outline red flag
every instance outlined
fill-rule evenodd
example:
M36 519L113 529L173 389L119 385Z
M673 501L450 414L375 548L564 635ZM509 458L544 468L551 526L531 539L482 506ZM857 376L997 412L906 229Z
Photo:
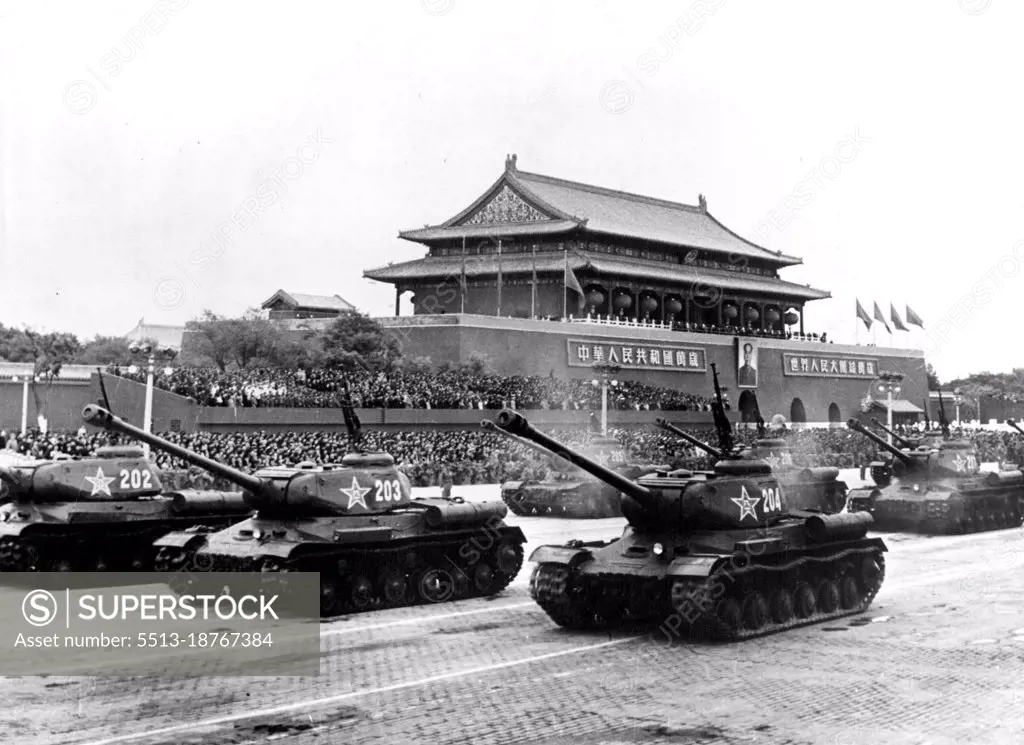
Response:
M891 310L891 315L890 317L893 324L894 328L904 331L909 331L903 323L895 309L894 305L890 304Z
M856 314L859 319L862 320L868 330L871 328L873 321L857 299L856 302Z
M874 302L874 319L882 323L888 333L892 333L877 302Z
M919 326L919 327L923 328L923 321L907 304L906 309L906 313L907 323Z

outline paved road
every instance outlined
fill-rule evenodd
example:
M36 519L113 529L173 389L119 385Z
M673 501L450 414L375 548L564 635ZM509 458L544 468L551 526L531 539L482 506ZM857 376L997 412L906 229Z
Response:
M323 625L320 678L109 679L25 678L0 680L0 741L21 743L108 743L238 745L251 742L326 743L542 743L548 745L623 743L894 743L1024 743L1024 532L1016 530L968 536L928 538L891 534L886 582L870 612L832 625L807 628L737 645L694 645L668 642L662 635L582 634L557 629L526 594L529 564L502 597L366 614ZM533 518L520 521L535 543L618 533L622 520L582 522Z

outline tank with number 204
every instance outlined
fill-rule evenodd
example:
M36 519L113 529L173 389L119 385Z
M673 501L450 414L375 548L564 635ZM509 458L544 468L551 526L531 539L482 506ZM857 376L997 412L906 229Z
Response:
M561 546L538 546L529 559L537 564L530 579L530 594L557 624L574 630L663 621L698 638L736 641L862 612L869 607L884 580L884 542L865 536L873 520L869 514L842 514L789 510L778 479L765 461L737 458L713 364L717 402L712 407L722 456L710 472L668 471L629 480L540 433L515 411L503 410L496 426L557 453L622 492L622 510L628 522L620 539L594 542L573 541Z
M171 531L197 526L218 529L243 519L252 512L237 493L187 490L163 494L160 476L137 447L100 447L94 457L60 457L52 459L5 458L0 467L0 572L155 570L155 540Z
M137 429L97 406L88 406L82 414L87 422L126 434L221 477L243 489L242 498L257 514L218 533L200 529L172 533L159 540L158 571L210 572L320 572L321 584L321 613L325 616L426 602L441 602L474 596L492 596L506 587L521 569L525 537L520 529L503 524L507 509L501 502L469 503L457 498L412 499L409 479L397 469L391 455L384 453L349 453L340 464L266 468L249 475ZM355 415L348 407L346 421Z
M492 421L483 420L481 426L489 431L501 434L524 446L544 453L549 459L549 476L543 480L510 481L501 485L502 499L514 514L522 516L546 516L579 519L596 519L622 516L619 489L595 478L562 458L553 455L529 441L515 436L496 427ZM605 464L626 478L633 479L660 469L657 465L628 464L624 447L613 437L595 437L585 452L587 456Z

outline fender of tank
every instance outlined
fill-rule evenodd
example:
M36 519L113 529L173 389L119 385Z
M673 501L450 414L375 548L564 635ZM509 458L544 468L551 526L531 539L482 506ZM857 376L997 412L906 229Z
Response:
M504 410L495 425L559 454L622 492L622 510L629 523L618 540L594 542L571 541L563 546L538 546L529 559L537 564L531 577L530 594L557 624L574 630L663 621L696 637L736 641L862 612L869 607L884 580L884 542L866 535L873 521L870 514L827 514L787 510L779 479L764 461L733 458L728 447L712 472L677 472L653 474L631 481L534 429L518 412Z
M502 502L468 502L458 497L413 499L410 482L387 453L350 453L338 464L302 464L264 468L250 475L134 427L99 407L86 407L85 421L122 433L208 471L242 488L242 500L256 515L222 530L192 530L173 532L156 541L160 571L180 570L190 572L188 583L200 582L201 571L319 572L321 584L321 612L326 616L422 602L440 602L474 596L492 596L507 587L522 566L525 537L520 529L504 524L507 509Z
M1024 520L1024 475L1019 470L982 474L977 452L970 442L953 440L939 441L935 447L902 448L892 445L853 419L847 425L872 440L893 458L889 463L872 463L871 474L876 486L849 491L848 502L850 511L871 513L880 530L900 530L932 534L977 532L1020 526Z

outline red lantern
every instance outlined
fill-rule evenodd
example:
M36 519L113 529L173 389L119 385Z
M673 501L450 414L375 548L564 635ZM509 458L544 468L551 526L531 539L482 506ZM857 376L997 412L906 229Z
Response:
M658 302L655 298L650 296L646 296L643 300L641 304L642 308L645 313L652 313L656 311L658 307Z
M671 298L665 301L665 308L668 313L675 315L682 311L682 304L677 298Z
M723 307L723 315L726 319L731 320L735 319L738 315L738 311L736 307L732 305L727 305Z
M745 318L748 322L753 323L759 319L760 315L757 309L751 306L747 308L745 314Z
M794 311L790 311L785 314L784 319L785 324L791 326L796 324L799 320L799 316Z
M623 293L616 296L613 301L613 307L619 310L624 310L630 308L632 305L632 297L627 294Z
M590 289L586 295L586 303L592 306L599 306L604 302L605 298L604 293L597 289Z
M765 313L765 320L772 324L777 323L780 319L780 315L778 311L774 309L768 309Z

